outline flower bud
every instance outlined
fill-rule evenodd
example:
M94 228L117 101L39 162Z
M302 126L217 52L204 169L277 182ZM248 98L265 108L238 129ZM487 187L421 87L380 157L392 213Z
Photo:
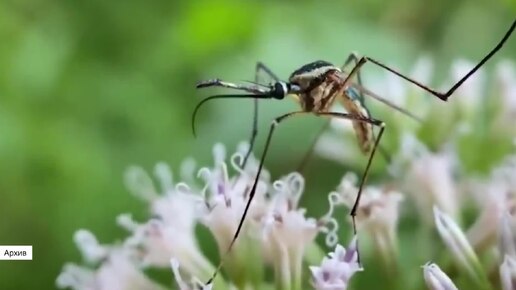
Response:
M428 262L422 267L423 269L424 279L428 289L433 290L456 290L458 289L454 284L452 280L443 272L437 264Z

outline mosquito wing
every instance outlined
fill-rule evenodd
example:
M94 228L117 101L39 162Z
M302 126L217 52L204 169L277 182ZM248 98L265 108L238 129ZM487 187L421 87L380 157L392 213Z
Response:
M424 122L421 118L417 116L405 109L380 96L366 88L355 83L354 82L351 86L351 87L365 94L388 106L413 119L419 122Z

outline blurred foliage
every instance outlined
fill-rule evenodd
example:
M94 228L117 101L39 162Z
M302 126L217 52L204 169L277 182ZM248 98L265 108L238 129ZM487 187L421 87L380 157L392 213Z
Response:
M0 7L0 244L34 244L34 262L0 262L0 289L53 289L56 277L65 261L80 259L71 238L75 229L88 228L95 232L102 242L121 238L121 232L113 221L120 212L144 213L138 201L128 195L122 181L123 169L132 164L140 164L147 168L162 159L176 167L188 155L195 156L200 164L210 156L213 142L221 141L233 148L238 141L248 138L251 124L251 103L243 101L223 101L204 107L198 125L199 137L194 140L189 123L193 106L209 92L194 90L197 80L216 77L232 80L252 80L255 61L262 60L283 78L304 63L320 58L337 63L342 63L350 51L356 51L398 66L403 71L421 54L432 54L442 72L452 58L463 57L478 59L500 38L516 13L516 0L498 0L416 1L412 0L286 1L201 0L189 1L68 1L2 0ZM308 118L286 124L278 130L267 165L275 175L293 170L322 121ZM345 168L316 158L310 163L307 175L309 198L315 200L336 186ZM271 118L280 112L295 108L295 104L268 102L260 107L260 132L264 132ZM516 58L516 40L514 36L497 58ZM379 70L366 68L364 74L376 74ZM263 133L257 142L260 149L263 142ZM436 81L443 80L446 76L437 76Z

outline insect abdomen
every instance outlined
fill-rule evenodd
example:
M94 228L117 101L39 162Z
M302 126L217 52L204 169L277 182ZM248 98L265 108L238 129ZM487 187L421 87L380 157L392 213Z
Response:
M344 92L344 96L338 99L342 102L341 103L348 113L352 115L359 116L365 118L370 118L369 112L365 106L363 100L356 90L352 88L347 88ZM374 142L373 137L373 126L369 123L364 122L354 120L356 121L352 121L353 127L356 133L359 146L364 153L368 153L371 149Z

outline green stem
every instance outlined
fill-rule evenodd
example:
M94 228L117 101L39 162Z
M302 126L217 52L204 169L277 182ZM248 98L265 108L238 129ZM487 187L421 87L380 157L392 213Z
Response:
M275 273L276 283L277 289L284 290L291 290L291 279L289 258L287 250L279 242L278 247L277 255L280 262L275 264Z
M291 268L292 290L301 290L302 278L302 271L303 257L304 247L300 247L299 249L295 249L291 254L291 259L290 263Z

